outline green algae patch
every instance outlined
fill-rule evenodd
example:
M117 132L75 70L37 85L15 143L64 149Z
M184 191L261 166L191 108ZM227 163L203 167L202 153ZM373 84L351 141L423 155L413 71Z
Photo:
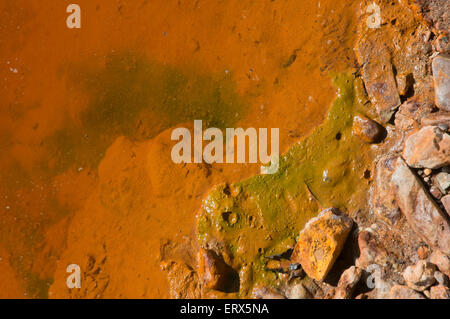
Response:
M231 127L245 115L246 110L240 96L236 92L235 85L231 74L224 73L210 74L194 67L182 66L172 66L154 62L135 52L126 51L111 54L102 59L69 64L61 69L61 74L67 76L68 86L86 99L86 105L77 105L81 110L75 115L76 119L68 118L65 126L47 139L45 143L54 160L54 170L62 172L73 165L95 167L104 156L106 150L117 137L122 135L137 140L149 140L164 130L182 123L202 120L205 126L221 128Z
M307 137L291 147L287 153L280 157L280 168L276 174L255 176L244 181L228 185L219 185L214 188L203 202L198 218L198 237L201 247L219 251L229 265L240 273L240 295L244 297L249 296L253 288L261 285L275 287L283 283L280 275L265 269L268 256L282 253L294 246L299 232L309 219L317 215L320 210L329 207L338 208L351 215L366 207L369 181L364 180L365 173L371 166L371 157L370 146L363 143L352 134L353 116L358 113L364 113L363 103L364 99L360 79L354 79L352 74L341 74L333 76L333 82L337 89L337 96L328 113L327 120Z

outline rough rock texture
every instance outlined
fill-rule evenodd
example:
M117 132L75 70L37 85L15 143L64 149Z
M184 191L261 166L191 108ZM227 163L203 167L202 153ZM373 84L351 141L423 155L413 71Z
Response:
M356 260L355 265L360 268L365 269L373 264L384 264L387 258L387 252L382 248L378 244L374 236L370 232L366 231L361 231L358 236L358 244L360 252L360 257Z
M403 74L398 74L396 77L397 87L399 94L402 96L406 95L410 90L413 85L414 80L412 74L410 73L401 73Z
M378 160L375 169L375 180L371 196L371 204L372 208L378 217L392 225L395 225L401 217L401 213L395 200L395 196L390 182L395 168L395 163L398 156L392 155L385 155Z
M339 281L335 292L334 299L348 299L352 297L353 290L361 278L362 273L362 269L352 266L344 271Z
M353 133L367 143L376 143L380 142L383 138L385 134L384 128L376 122L368 118L361 115L356 115L353 120Z
M435 87L435 93L436 103L439 108L446 111L450 111L450 55L439 55L433 59L432 65L434 85Z
M405 216L408 222L417 235L423 239L430 246L439 248L443 253L450 254L450 225L444 214L430 196L424 189L421 183L417 177L405 163L402 158L398 158L395 171L392 177L392 182L395 189L396 199L401 211Z
M199 264L198 276L199 274L200 282L206 287L210 289L215 289L219 290L223 289L226 283L228 275L228 271L227 266L225 263L214 251L210 250L200 249L198 254Z
M448 276L439 271L435 271L434 274L434 276L437 282L438 283L445 286L448 286Z
M430 25L437 32L447 30L447 32L450 28L450 19L449 15L450 9L450 2L447 0L407 0L408 3L416 13L422 17L428 25Z
M441 201L444 207L444 208L449 216L450 216L450 194L448 195L447 195L441 198Z
M395 124L396 128L403 131L407 131L419 128L419 120L423 117L428 116L428 114L431 110L423 106L423 104L418 101L408 100L400 106L398 111L395 115Z
M450 128L450 112L440 111L438 112L432 113L426 116L421 119L421 124L424 126L431 126L446 125Z
M291 261L300 263L308 276L317 280L322 281L327 275L341 251L347 237L352 227L353 221L349 218L342 215L338 215L338 211L334 209L328 209L321 212L317 217L310 220L301 232L297 243L291 257Z
M436 265L441 272L450 277L450 260L449 256L444 255L441 251L435 251L431 254L430 258L430 262Z
M447 31L443 31L436 39L434 42L434 45L436 49L438 52L446 54L450 53L450 43L449 32Z
M430 298L433 299L450 299L450 289L442 285L438 285L430 288Z
M394 112L401 103L397 88L389 53L387 49L381 50L378 55L373 55L367 52L368 50L372 50L372 46L361 44L357 50L358 55L363 65L362 72L362 76L371 103L375 105L378 115L382 123L388 123Z
M312 297L310 292L305 288L303 284L299 283L300 284L296 284L290 287L286 290L285 294L288 299L311 299Z
M426 299L423 295L408 287L400 285L396 285L391 288L391 289L388 296L389 299Z
M258 299L286 299L286 297L282 294L277 291L273 290L274 289L269 289L265 287L261 287L259 288L255 288L253 292L252 293L253 298Z
M448 190L450 187L450 174L443 172L439 172L435 177L435 183L436 185L443 194L446 194Z
M406 139L403 151L403 156L409 166L417 168L425 168L436 169L450 164L450 136L446 133L436 126L425 126L417 132L412 134Z
M404 272L403 276L406 282L407 286L417 291L423 291L425 290L436 282L436 280L433 273L437 270L435 265L424 260L420 260L416 265L408 266Z

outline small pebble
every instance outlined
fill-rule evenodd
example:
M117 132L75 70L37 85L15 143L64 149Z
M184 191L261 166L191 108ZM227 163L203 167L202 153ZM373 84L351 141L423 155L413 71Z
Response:
M430 254L430 251L428 247L426 246L420 246L417 251L417 253L420 259L423 259L421 260L428 258Z

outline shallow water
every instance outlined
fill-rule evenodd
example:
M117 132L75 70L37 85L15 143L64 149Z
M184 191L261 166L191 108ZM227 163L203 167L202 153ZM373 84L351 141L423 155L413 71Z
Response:
M0 1L0 148L3 155L0 159L0 279L8 287L0 292L2 297L168 297L171 284L161 266L161 261L181 259L188 264L194 263L191 248L196 246L196 214L209 190L218 183L239 181L258 173L259 165L250 164L176 165L170 159L170 132L174 126L191 126L194 119L203 119L205 126L280 128L280 150L284 152L322 123L336 95L331 74L348 70L355 65L353 51L357 2L350 4L327 0L287 1L137 1L78 0L82 10L82 29L67 30L65 4L58 1ZM67 264L78 263L84 271L89 293L71 293L65 286Z

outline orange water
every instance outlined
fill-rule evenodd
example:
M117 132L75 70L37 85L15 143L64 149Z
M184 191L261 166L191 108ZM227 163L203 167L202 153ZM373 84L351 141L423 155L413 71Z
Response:
M67 1L0 0L0 208L0 297L169 297L169 282L160 265L170 251L160 247L181 247L170 257L191 260L190 250L194 243L195 215L205 194L213 185L225 181L234 181L256 174L260 166L239 164L208 165L200 164L176 165L170 160L171 128L177 125L189 126L197 115L210 120L210 124L250 127L280 128L280 151L285 149L322 122L335 94L328 74L348 69L355 64L352 49L355 33L355 4L328 0L276 1L143 0L139 1L77 0L82 10L82 29L70 30L65 25ZM80 264L86 276L85 284L92 286L88 294L75 294L65 287L67 264ZM87 278L99 268L103 276Z

